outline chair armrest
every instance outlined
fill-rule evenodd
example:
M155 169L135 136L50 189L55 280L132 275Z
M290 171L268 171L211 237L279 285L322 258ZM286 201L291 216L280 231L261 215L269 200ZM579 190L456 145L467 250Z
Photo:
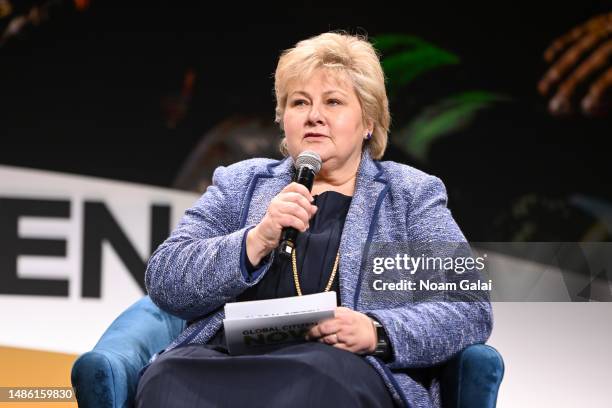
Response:
M466 348L446 364L442 372L441 384L442 402L443 408L495 408L498 392L504 373L504 362L497 350L487 345L477 344Z
M79 357L72 368L71 380L80 406L101 408L106 407L128 407L133 405L140 370L148 361L152 355L166 347L186 327L184 321L161 310L151 301L149 297L145 296L122 313L105 332L92 351L86 353Z

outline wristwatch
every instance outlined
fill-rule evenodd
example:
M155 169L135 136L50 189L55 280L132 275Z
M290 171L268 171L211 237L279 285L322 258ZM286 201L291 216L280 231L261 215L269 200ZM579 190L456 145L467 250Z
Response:
M388 360L391 356L391 348L389 340L386 332L384 328L380 322L373 318L371 318L373 324L375 328L377 336L377 342L376 347L372 355L381 359L384 361Z

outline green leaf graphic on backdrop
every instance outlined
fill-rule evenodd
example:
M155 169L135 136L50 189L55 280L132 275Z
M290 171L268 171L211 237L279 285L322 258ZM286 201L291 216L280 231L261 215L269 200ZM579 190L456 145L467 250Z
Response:
M469 91L455 95L427 107L408 124L395 134L393 142L407 153L415 158L425 162L432 144L440 138L468 126L479 111L497 102L511 100L504 95L483 91Z
M372 39L374 45L377 50L383 53L384 57L381 62L388 81L388 91L391 96L400 89L399 88L407 84L423 73L430 71L441 66L457 64L461 61L458 56L440 48L415 36L400 34L386 34L377 36Z

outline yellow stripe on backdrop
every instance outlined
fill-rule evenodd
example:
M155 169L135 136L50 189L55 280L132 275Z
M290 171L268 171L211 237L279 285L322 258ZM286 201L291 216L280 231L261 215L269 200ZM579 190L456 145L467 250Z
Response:
M5 347L0 347L0 387L30 388L35 387L71 387L70 374L72 366L78 355L19 348ZM14 403L0 402L0 408L25 408L32 405L38 408L77 408L77 403L49 402L24 402Z

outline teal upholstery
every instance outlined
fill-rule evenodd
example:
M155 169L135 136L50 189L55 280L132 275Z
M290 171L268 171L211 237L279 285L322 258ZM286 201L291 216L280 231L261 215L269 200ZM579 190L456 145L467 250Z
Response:
M461 353L446 364L443 370L441 387L443 406L449 408L495 407L499 388L504 374L504 364L501 355L493 348L487 345L477 344L466 348Z
M128 407L132 406L135 395L139 372L153 354L165 348L185 328L185 322L162 311L146 296L127 309L112 323L92 350L80 356L73 366L71 378L80 407Z

